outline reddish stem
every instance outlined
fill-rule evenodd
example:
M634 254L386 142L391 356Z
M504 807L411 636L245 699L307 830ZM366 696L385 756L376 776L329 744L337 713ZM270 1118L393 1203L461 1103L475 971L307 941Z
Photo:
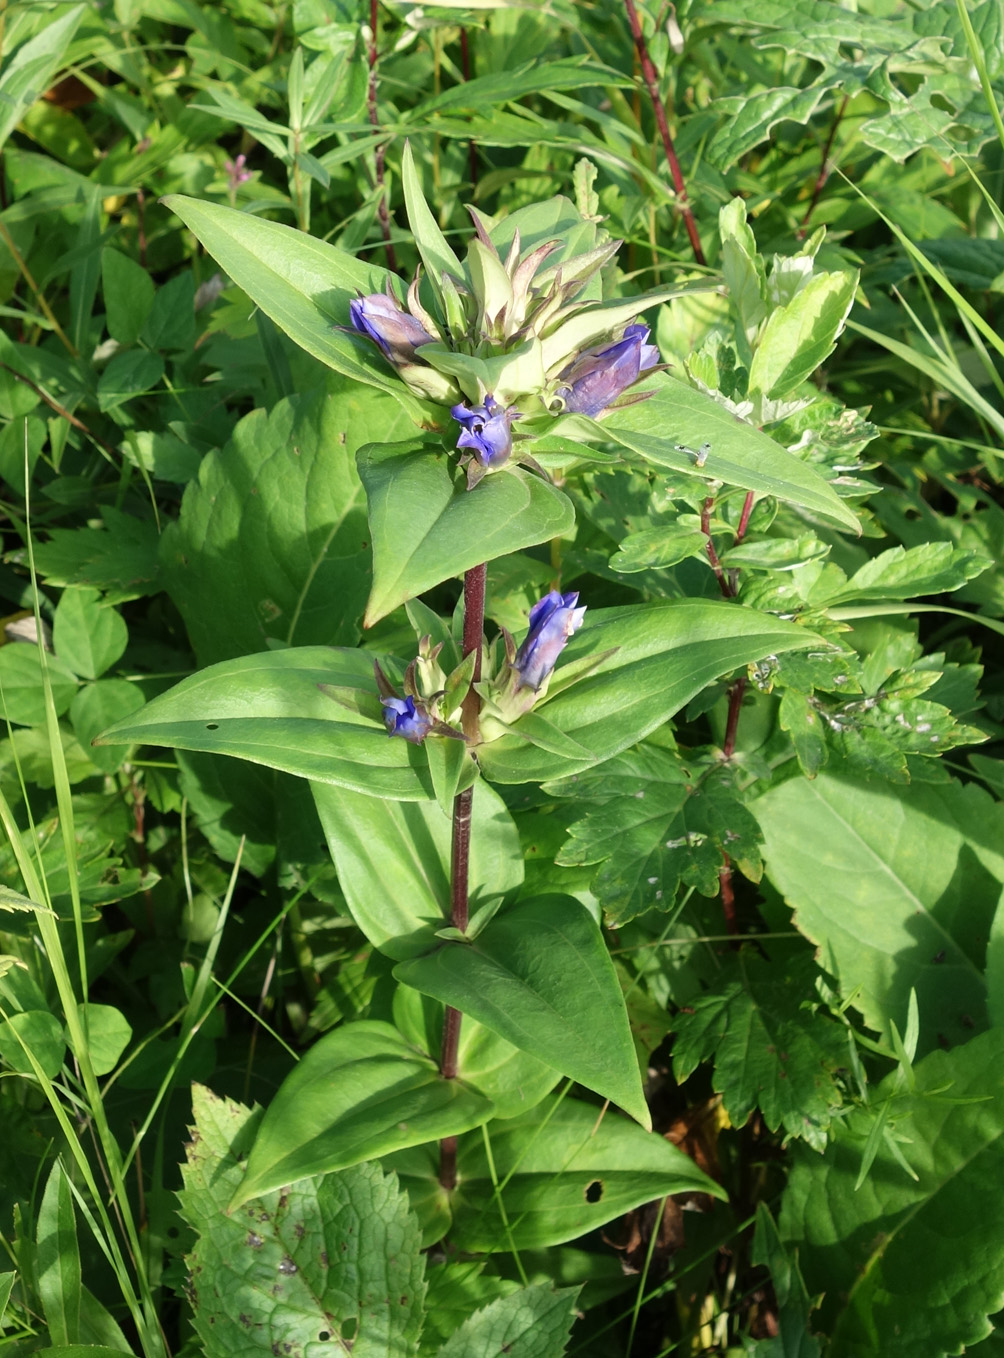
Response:
M817 176L809 204L797 234L801 239L806 235L807 227L818 202L819 198L831 172L830 155L837 130L848 106L849 96L845 95L833 119L822 153L820 169Z
M378 215L388 266L392 271L397 272L396 254L391 240L390 219L387 201L385 182L385 146L381 144L375 150L375 170L377 186L382 190L378 206ZM368 55L369 77L367 106L369 120L374 130L380 130L377 104L377 81L376 77L377 47L378 0L370 0L370 14Z
M669 127L664 105L659 92L658 77L650 57L637 11L633 0L624 0L633 38L641 64L642 72L652 104L658 128L677 195L677 207L683 218L696 262L703 266L706 262L687 193L685 183Z
M487 566L484 562L465 573L464 602L463 655L475 654L472 685L462 707L462 722L465 735L474 741L477 737L480 700L472 686L480 679ZM451 856L451 925L465 931L469 921L469 865L473 787L458 794L454 799ZM462 1013L448 1005L445 1009L439 1072L446 1079L456 1078ZM457 1137L448 1137L440 1141L439 1181L448 1191L456 1185Z
M701 530L706 536L706 550L709 561L717 579L723 596L727 599L733 597L733 591L722 567L715 548L711 534L710 523L711 513L714 507L714 497L709 497L703 502L701 516Z

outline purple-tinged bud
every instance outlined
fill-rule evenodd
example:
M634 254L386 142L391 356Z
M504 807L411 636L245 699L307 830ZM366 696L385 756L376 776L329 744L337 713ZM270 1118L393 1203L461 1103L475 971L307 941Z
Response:
M529 630L512 663L512 669L516 676L516 690L529 687L537 692L551 673L561 652L569 639L581 624L586 610L585 606L577 607L578 593L573 592L563 595L557 591L551 591L534 606L529 615Z
M400 736L414 744L421 744L429 733L435 723L423 705L417 705L413 697L409 696L404 698L384 697L381 701L384 711L384 719L388 732L392 736Z
M458 449L472 449L478 462L487 469L495 468L506 462L512 451L511 423L521 417L515 406L504 408L489 394L482 405L471 408L463 404L455 405L450 412L462 427L457 442Z
M413 362L418 348L433 342L433 338L419 321L401 307L395 298L383 293L362 297L351 301L349 308L352 325L378 345L388 360L396 366Z
M611 345L587 350L576 358L561 374L558 395L564 399L566 412L596 417L609 407L624 390L638 380L642 373L656 366L660 360L658 348L647 343L649 328L642 324L634 324L627 327L622 338Z

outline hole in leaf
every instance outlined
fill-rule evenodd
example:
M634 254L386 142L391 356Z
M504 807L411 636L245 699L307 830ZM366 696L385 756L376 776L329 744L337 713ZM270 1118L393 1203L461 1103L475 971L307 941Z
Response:
M331 1336L330 1332L326 1330L321 1330L317 1336L318 1342L326 1342L330 1340Z
M595 1180L588 1184L585 1190L585 1200L591 1204L596 1204L601 1200L604 1192L604 1186L601 1180Z
M351 1343L355 1338L358 1331L358 1317L349 1317L341 1324L340 1337L343 1343Z
M206 729L212 731L220 729L218 723L206 723Z

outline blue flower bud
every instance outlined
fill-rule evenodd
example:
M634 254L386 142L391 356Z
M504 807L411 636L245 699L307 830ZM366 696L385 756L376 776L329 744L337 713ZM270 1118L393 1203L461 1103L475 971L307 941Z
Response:
M504 408L489 394L482 405L471 408L463 404L454 406L450 412L462 427L456 446L461 449L472 449L478 462L486 468L495 468L507 461L512 451L511 423L521 417L514 406Z
M512 665L516 678L516 691L522 688L532 688L536 693L550 675L568 639L581 624L586 610L585 606L576 608L579 593L573 592L563 595L557 591L551 591L534 606L529 615L529 632L517 652Z
M661 359L657 347L647 344L650 329L642 324L634 324L627 327L621 340L605 347L586 350L561 373L558 395L565 401L565 411L595 417L602 413L628 387L638 380L641 374L657 365Z
M350 302L349 308L352 325L378 345L388 360L396 366L414 361L416 348L433 342L433 338L422 325L392 297L385 293L361 297Z
M392 736L400 736L414 744L421 744L434 725L433 719L423 706L417 706L414 698L410 696L405 698L389 697L380 698L384 711L384 719L388 732Z

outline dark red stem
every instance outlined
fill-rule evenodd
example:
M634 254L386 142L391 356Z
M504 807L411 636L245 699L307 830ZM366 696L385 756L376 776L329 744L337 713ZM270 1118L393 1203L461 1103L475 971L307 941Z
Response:
M397 272L396 256L391 239L390 220L385 183L385 147L381 144L375 150L375 166L376 182L381 191L378 207L378 215L388 266L392 271ZM368 117L373 129L380 130L377 105L377 81L376 77L377 51L378 0L370 0L370 14L368 56L369 73L368 96Z
M676 192L678 209L683 218L696 262L703 266L706 262L692 210L690 206L685 183L669 127L664 104L660 95L657 74L649 54L634 0L624 0L633 39L639 56L642 72L652 104L657 124Z
M849 96L845 95L834 116L822 153L820 169L817 176L809 204L802 221L798 236L804 237L810 220L832 169L830 157L836 133L848 106Z
M465 572L464 601L463 655L475 654L472 685L462 707L462 722L465 735L472 740L477 738L480 700L472 686L480 679L487 566L482 564ZM454 798L451 856L451 925L465 931L469 921L469 864L473 786ZM439 1072L447 1079L456 1078L462 1013L448 1005L445 1009ZM456 1185L457 1137L448 1137L440 1141L439 1181L448 1191Z
M727 599L733 597L733 591L722 567L715 548L711 534L710 525L711 514L714 507L714 497L709 497L703 502L701 516L701 529L707 538L706 547L707 555L723 596Z

